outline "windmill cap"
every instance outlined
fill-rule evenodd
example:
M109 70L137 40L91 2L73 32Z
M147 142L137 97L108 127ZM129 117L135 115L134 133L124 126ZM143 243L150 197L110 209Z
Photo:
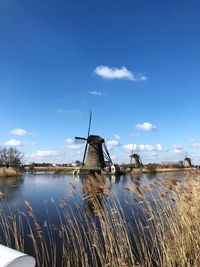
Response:
M131 154L130 157L140 158L140 156L138 154L134 153L135 154Z
M103 138L100 136L95 135L91 135L87 138L87 142L90 143L104 143L105 142Z

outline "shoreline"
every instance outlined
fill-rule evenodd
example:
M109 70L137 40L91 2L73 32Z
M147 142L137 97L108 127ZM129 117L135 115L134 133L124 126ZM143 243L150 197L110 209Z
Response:
M154 170L144 169L146 168L140 169L135 169L134 171L134 169L129 173L160 173L173 172L184 171L188 171L195 170L195 168L191 167L189 168L158 168Z
M45 173L64 174L74 174L72 173L80 168L76 167L61 167L55 166L57 167L34 167L34 169L25 168L24 171L20 170L21 169L16 169L12 167L0 167L0 177L6 177L19 176L23 174L23 172L26 173ZM152 170L151 170L147 168L135 168L130 171L125 171L124 174L131 174L150 173L165 173L169 172L190 171L197 169L195 168L192 167L188 168L159 168ZM105 175L108 174L110 173L105 173Z

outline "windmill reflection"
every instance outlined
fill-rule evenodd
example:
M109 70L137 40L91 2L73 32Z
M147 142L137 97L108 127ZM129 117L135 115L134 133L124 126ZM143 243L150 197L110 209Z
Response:
M81 179L83 186L82 184L84 198L85 202L86 203L88 208L92 214L102 214L102 213L104 210L104 202L107 196L110 195L110 186L106 184L106 180L105 177L96 173L95 175L91 175L84 179Z
M131 176L132 184L133 189L135 193L138 197L143 197L143 194L141 190L141 178L142 180L141 174L136 174L138 175Z

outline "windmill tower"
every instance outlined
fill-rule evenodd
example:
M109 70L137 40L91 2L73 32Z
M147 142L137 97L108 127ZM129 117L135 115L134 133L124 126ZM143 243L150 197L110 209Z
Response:
M83 158L82 169L89 170L87 171L94 170L101 170L105 168L106 167L105 160L105 159L111 164L112 164L112 160L111 159L108 151L105 144L105 140L100 136L96 135L90 135L92 112L90 112L89 124L87 137L86 138L82 137L75 137L75 140L82 140L86 141L86 143Z
M139 168L143 166L141 159L139 155L135 153L133 153L134 149L134 145L133 144L132 151L130 157L130 165L131 165L135 168Z
M192 166L191 159L192 158L187 157L187 153L185 154L184 163L184 167L186 168L190 168Z
M139 168L143 166L140 156L138 154L134 153L135 154L131 154L130 157L130 163L133 167L138 168Z

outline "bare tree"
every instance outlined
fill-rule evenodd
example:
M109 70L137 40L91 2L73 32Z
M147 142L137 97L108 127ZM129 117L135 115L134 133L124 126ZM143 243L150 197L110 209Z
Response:
M22 163L23 154L15 148L13 147L5 148L1 148L0 146L0 166L4 166L8 167L10 166L15 167L19 167L23 164Z

